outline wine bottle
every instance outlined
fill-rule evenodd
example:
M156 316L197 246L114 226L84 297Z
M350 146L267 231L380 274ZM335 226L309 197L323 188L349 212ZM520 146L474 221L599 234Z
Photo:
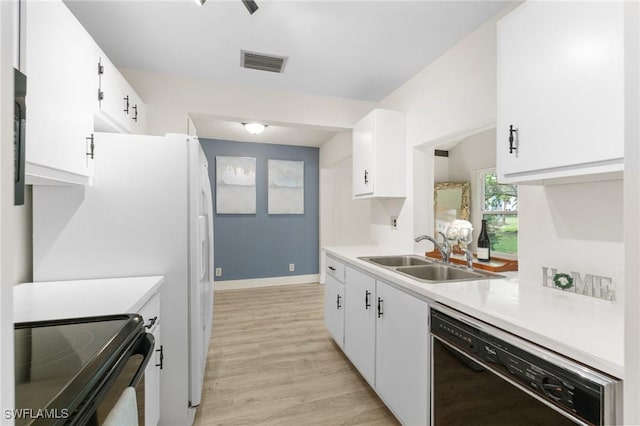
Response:
M488 262L490 259L490 241L487 230L487 223L486 219L482 219L482 225L477 244L477 258L479 261Z

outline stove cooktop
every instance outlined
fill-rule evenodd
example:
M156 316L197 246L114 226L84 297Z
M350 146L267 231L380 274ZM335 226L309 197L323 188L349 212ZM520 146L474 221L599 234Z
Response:
M47 424L64 423L72 417L89 394L93 392L130 344L140 333L144 333L142 319L136 315L106 316L15 324L15 358L16 410L13 414L17 425L39 424L46 419Z

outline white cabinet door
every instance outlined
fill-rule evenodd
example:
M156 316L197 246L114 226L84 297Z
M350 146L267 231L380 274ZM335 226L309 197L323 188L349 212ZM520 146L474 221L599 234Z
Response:
M380 109L376 109L361 119L353 128L353 145L352 150L353 172L352 180L354 198L392 198L405 197L406 180L405 163L406 154L405 145L405 116L402 112Z
M375 325L376 318L375 279L347 266L346 275L345 294L346 298L345 319L345 337L344 350L346 354L370 385L374 387L375 369Z
M325 260L326 268L326 275L332 276L336 279L341 282L345 282L345 264L342 262L330 256L326 256L326 262Z
M325 288L324 309L324 317L325 325L340 348L344 348L344 285L338 281L332 276L328 275L326 278Z
M146 107L144 103L137 93L132 90L131 93L131 113L129 117L130 124L129 125L130 132L133 134L146 134Z
M160 295L154 295L142 308L139 313L143 318L145 325L146 331L152 334L155 340L154 352L145 370L144 381L144 414L146 426L155 426L158 424L160 415L160 373L163 360L163 349L161 339L161 325L160 302Z
M89 143L87 139L93 131L93 107L96 94L95 85L94 42L79 22L61 1L28 2L27 7L28 18L27 23L26 47L28 77L27 88L26 170L28 183L63 182L89 184L92 173L92 162L87 153Z
M373 142L374 118L374 114L368 114L353 127L353 144L352 148L353 152L353 166L352 170L353 174L353 191L354 195L364 195L373 193L374 183L374 146Z
M96 129L105 132L112 132L144 134L144 126L145 108L141 99L121 73L103 52L97 47L97 61L96 68L99 74L98 85L98 100L96 114Z
M619 171L623 168L624 90L624 58L623 54L624 2L541 2L531 1L524 4L502 19L498 26L498 53L497 168L500 180L505 183ZM518 131L513 133L515 149L510 152L509 139L511 126Z
M390 408L404 425L426 425L428 421L429 348L428 311L428 304L419 299L380 281L376 281L376 307L379 311L376 326L376 390Z
M128 117L131 110L131 105L129 96L126 89L127 84L124 78L105 54L101 52L99 59L101 68L100 83L100 100L99 104L101 112L109 117L114 122L113 124L119 126L121 131L127 131Z
M163 348L161 340L161 327L159 324L152 333L155 339L154 354L145 370L145 405L144 409L146 426L157 426L160 416L160 376L163 352Z

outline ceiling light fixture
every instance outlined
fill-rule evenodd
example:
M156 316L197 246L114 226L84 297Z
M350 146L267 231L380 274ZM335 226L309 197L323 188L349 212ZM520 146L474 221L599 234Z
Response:
M204 5L207 0L194 0L196 4L200 6L204 6Z
M263 132L267 126L267 125L262 124L253 122L255 123L242 123L246 130L250 133L254 135L257 135Z
M242 0L242 2L245 6L251 15L257 10L258 10L258 6L255 1L251 0Z

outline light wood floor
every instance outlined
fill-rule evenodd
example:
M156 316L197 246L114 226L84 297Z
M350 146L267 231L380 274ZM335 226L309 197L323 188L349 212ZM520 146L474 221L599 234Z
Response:
M212 342L209 350L202 402L197 411L195 422L196 426L232 425L398 425L397 421L334 343L323 325L323 286L319 284L282 286L254 289L216 291Z

